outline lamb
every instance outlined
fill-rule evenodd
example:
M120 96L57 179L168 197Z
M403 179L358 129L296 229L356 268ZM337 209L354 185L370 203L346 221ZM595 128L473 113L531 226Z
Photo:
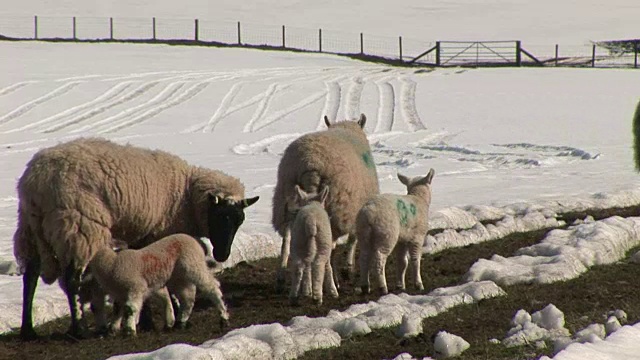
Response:
M174 314L168 290L177 297L179 304L178 318L175 327L183 328L190 316L195 300L196 288L215 304L220 315L222 328L228 323L229 315L223 301L219 283L210 271L205 260L205 254L198 240L186 234L172 234L139 250L127 249L117 252L109 247L99 249L89 264L89 268L100 286L111 296L118 309L114 314L114 319L111 325L111 332L119 331L123 318L125 322L124 333L128 335L136 335L136 327L143 301L154 294L164 301L166 325L170 328L174 323Z
M316 193L324 186L331 187L331 193L326 203L326 210L330 217L332 234L334 242L344 235L348 234L350 247L347 262L349 269L353 272L355 252L355 241L354 226L356 214L368 198L379 193L378 175L369 144L363 129L367 119L362 113L358 121L341 121L332 124L325 115L324 120L329 129L303 135L294 141L286 148L278 168L276 185L272 202L272 226L283 238L280 260L280 266L277 276L277 289L281 291L284 287L284 277L286 272L290 248L290 224L294 220L289 209L294 195L295 185L299 185L306 193ZM333 269L335 269L336 254L332 256Z
M291 228L291 260L290 264L292 284L289 297L292 305L296 305L303 277L306 286L311 285L314 300L318 305L322 304L323 294L323 284L332 297L338 297L338 292L333 279L333 270L330 263L332 249L334 245L331 234L331 226L328 214L324 208L329 191L329 187L324 187L320 194L308 194L296 184L296 203L300 207Z
M396 247L397 265L397 287L401 290L405 290L405 275L407 268L407 253L411 261L411 269L415 286L419 291L424 289L420 273L420 264L424 239L428 230L428 217L432 194L431 185L435 170L431 169L426 176L410 179L398 173L398 178L407 188L407 195L381 194L367 201L358 214L356 220L356 232L360 246L360 285L363 293L369 293L369 272L373 268L373 277L377 283L382 294L388 293L385 272L385 266L387 258Z
M19 199L17 228L14 237L14 254L23 274L23 304L21 336L25 340L37 337L32 325L32 303L39 275L47 285L58 279L68 298L71 315L70 335L81 336L78 291L82 274L96 253L107 245L112 238L127 239L130 248L140 248L170 234L183 233L196 237L209 237L213 242L213 256L219 262L227 260L235 234L245 218L244 209L257 201L259 197L244 199L244 186L238 179L221 172L191 165L177 156L161 151L116 144L105 139L93 138L81 138L38 151L28 163L18 182L17 190Z

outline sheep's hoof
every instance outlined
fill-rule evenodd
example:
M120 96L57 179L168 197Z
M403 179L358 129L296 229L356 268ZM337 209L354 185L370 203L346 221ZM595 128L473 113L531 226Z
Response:
M291 297L290 296L289 301L290 306L298 306L300 305L298 297Z
M349 267L345 267L340 270L341 278L345 281L350 281L351 277L351 271Z
M330 291L329 293L330 297L334 298L335 299L339 298L339 294L337 290L335 291Z
M32 327L28 328L21 328L20 335L20 339L24 341L30 341L37 340L39 337L35 331Z
M95 331L96 336L100 337L104 337L109 335L110 333L110 331L108 327L107 326L104 326L97 328Z
M378 291L380 295L384 295L388 294L388 289L385 287L380 287Z
M317 306L321 306L323 302L323 299L321 298L314 298L313 300L315 305Z
M367 286L361 286L360 290L361 292L361 294L365 295L370 293L370 288Z
M424 290L424 285L422 284L417 284L416 287L417 290L422 291Z
M229 319L221 318L220 321L220 329L223 330L230 326L228 325L230 324Z
M124 328L122 332L123 336L128 337L134 337L138 334L136 334L136 330L131 328Z

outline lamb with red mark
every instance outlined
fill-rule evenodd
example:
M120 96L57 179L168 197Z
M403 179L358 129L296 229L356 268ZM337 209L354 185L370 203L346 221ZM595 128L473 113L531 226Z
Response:
M99 250L89 265L91 273L102 289L110 295L119 311L114 312L110 328L111 334L119 331L124 320L123 332L127 335L136 335L136 326L144 300L151 296L159 296L165 304L165 322L167 327L184 327L190 316L195 300L196 288L214 302L220 315L222 328L228 323L229 315L223 300L219 282L208 267L203 250L197 239L185 234L173 234L138 250L127 249L117 252L109 246ZM177 297L180 305L176 322L168 291Z

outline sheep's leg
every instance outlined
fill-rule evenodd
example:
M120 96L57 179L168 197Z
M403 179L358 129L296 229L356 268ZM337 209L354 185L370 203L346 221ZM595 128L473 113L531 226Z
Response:
M409 248L409 253L411 264L413 276L414 285L417 290L424 290L424 287L421 276L421 264L422 250L423 238L421 237L412 242Z
M126 336L136 336L136 327L137 323L144 300L142 296L135 296L128 299L124 305L122 310L124 313L124 319L125 323L123 331Z
M311 266L305 266L304 271L301 288L301 293L303 297L311 297L312 295L312 271Z
M305 274L309 272L307 266L299 259L292 259L291 268L291 285L289 297L289 301L291 305L297 305L302 281Z
M175 319L174 310L171 299L170 295L166 287L164 287L155 292L154 296L158 297L162 301L164 309L165 315L165 330L171 329L175 324Z
M118 301L114 301L113 305L112 314L112 318L110 326L110 332L111 334L115 334L121 329L121 325L124 315L124 308L123 304Z
M215 305L218 310L220 317L220 326L223 330L229 323L229 316L228 311L226 305L223 300L223 295L220 288L220 284L217 279L212 276L210 282L206 284L202 284L198 288L208 297L213 301Z
M357 243L357 239L355 234L351 233L348 235L347 246L348 248L347 253L346 268L344 272L346 278L350 280L355 279L355 256Z
M92 289L92 297L90 306L95 319L96 325L96 333L103 334L107 332L107 326L108 324L106 310L106 296L103 291L96 289Z
M183 329L187 327L187 322L190 316L193 309L195 299L196 291L196 285L190 284L175 290L174 294L177 298L180 305L177 318L174 327L179 329ZM201 290L204 291L205 287L200 285Z
M336 298L340 297L334 281L333 274L333 270L330 262L328 258L325 262L325 267L326 267L323 285L324 287L325 292L329 293L332 297Z
M323 261L318 261L319 259L315 258L312 264L312 284L313 300L317 305L321 305L323 300L323 281L325 276L326 268L326 263Z
M287 225L285 231L282 242L281 253L281 263L277 273L276 286L276 292L281 293L284 291L285 283L285 279L290 251L291 235L290 225Z
M388 294L388 289L386 279L385 271L386 261L389 254L388 253L384 253L379 250L374 252L373 257L373 274L375 278L374 282L378 284L379 288L379 292L382 294Z
M396 288L399 290L405 290L405 278L406 272L408 265L408 260L407 255L408 249L405 243L398 243L394 249L396 258Z
M26 264L25 272L23 275L23 298L22 319L22 323L20 333L20 338L23 340L33 340L37 338L37 335L33 327L32 316L34 294L37 286L40 273L40 259L33 259Z
M63 286L67 295L68 302L70 310L71 321L71 325L67 335L77 338L84 338L86 329L82 329L82 318L81 305L79 299L79 289L81 282L81 278L83 271L82 269L77 269L73 260L70 265L68 265L65 271L63 281Z
M369 246L361 246L360 249L359 261L360 267L360 287L363 294L368 294L370 291L370 287L369 276L370 270L373 266L372 262L371 251Z
M331 265L333 269L340 269L338 266L338 252L336 251L332 251L330 257L330 259ZM340 289L340 280L338 277L338 271L334 271L336 272L333 272L334 282L337 289ZM332 246L332 250L335 250L336 244L337 246L337 240L339 239L333 239Z

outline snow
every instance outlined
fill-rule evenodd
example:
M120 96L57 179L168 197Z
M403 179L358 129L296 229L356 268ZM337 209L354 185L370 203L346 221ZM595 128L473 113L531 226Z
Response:
M633 169L630 122L638 97L638 70L547 68L440 69L424 72L369 64L323 54L298 54L235 49L122 44L4 43L0 43L0 252L0 294L0 334L20 324L22 278L14 275L12 240L17 210L15 183L28 160L39 149L81 136L101 135L118 142L170 151L197 165L220 169L244 180L248 195L262 198L247 210L247 220L238 233L227 265L279 254L280 240L270 226L270 206L278 160L287 144L303 133L323 128L322 116L340 119L364 112L383 191L397 193L403 190L395 174L424 175L432 166L436 171L430 224L445 231L425 239L425 253L497 239L511 233L561 225L554 215L562 212L640 204L639 176ZM573 2L547 0L531 2L499 0L479 3L470 0L425 2L412 0L395 7L382 0L368 2L366 8L357 2L248 1L212 6L205 0L145 3L120 0L99 3L80 1L28 0L0 9L0 18L46 14L53 16L195 18L247 23L379 34L392 38L428 35L423 41L521 39L526 48L552 49L555 43L582 46L593 40L637 37L635 19L640 3L584 1L578 9ZM520 250L517 256L479 260L469 271L466 284L421 295L391 294L366 304L356 304L341 312L333 310L321 318L298 317L285 324L257 324L196 346L177 343L145 355L124 355L119 358L242 358L294 357L313 348L339 346L340 340L383 327L398 326L398 337L419 334L420 321L457 305L504 294L498 285L531 282L551 282L578 276L592 266L621 260L626 250L638 245L638 218L615 218L577 222L570 229L553 231L539 244ZM595 343L568 345L555 359L637 357L640 325L620 327L621 313L583 334ZM68 313L66 299L57 285L38 285L33 318L38 324ZM558 328L561 314L553 312L536 322L520 312L514 325L535 333ZM610 334L604 341L599 339L603 329Z
M451 334L445 331L440 331L436 336L434 342L434 350L438 358L444 358L458 356L463 352L470 347L470 344L462 338L456 335Z

